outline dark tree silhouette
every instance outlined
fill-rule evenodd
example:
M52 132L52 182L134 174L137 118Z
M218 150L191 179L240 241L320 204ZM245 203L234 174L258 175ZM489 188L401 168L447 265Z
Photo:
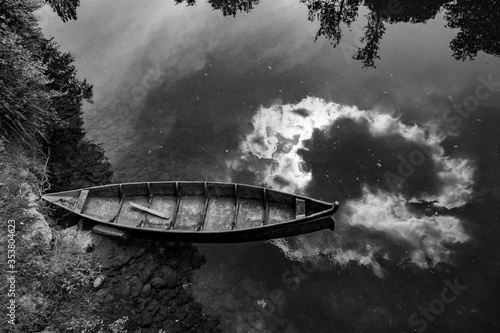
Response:
M378 52L381 39L386 30L385 23L391 24L401 22L421 23L433 18L440 10L443 4L449 2L449 0L434 1L434 0L417 1L413 0L367 0L362 2L361 0L333 0L329 1L313 0L301 0L308 8L308 17L310 21L316 20L320 22L320 28L316 35L316 41L319 36L323 36L329 40L331 44L335 47L339 44L342 37L342 29L340 25L343 23L349 27L357 18L358 9L361 4L365 5L370 11L367 15L367 24L364 29L364 36L360 39L365 45L357 50L353 56L353 59L361 61L364 67L375 67L375 60L380 59Z
M375 63L375 59L380 59L378 52L381 39L386 29L384 23L394 24L402 22L417 23L422 23L435 17L445 3L449 2L449 0L443 0L439 1L433 0L418 1L412 0L367 0L363 3L371 11L367 16L368 22L364 29L364 36L360 39L366 46L359 48L353 59L361 61L364 67L376 67Z
M181 3L185 3L187 7L188 6L194 6L196 4L196 0L174 0L174 1L176 5Z
M410 23L423 23L430 19L433 19L441 9L443 5L450 2L450 0L423 0L419 1L415 0L365 0L363 4L369 8L371 12L378 12L384 21L391 24L403 22Z
M320 28L316 34L315 41L321 36L326 37L335 48L338 45L342 37L342 31L339 24L343 23L348 26L356 20L359 7L361 0L335 0L331 1L313 0L301 0L302 3L305 3L308 9L308 17L310 21L316 20L320 22Z
M260 2L260 0L209 0L208 2L212 5L213 9L220 10L223 12L223 16L231 16L235 17L238 12L243 12L248 13L254 9L254 5L258 5Z
M374 59L380 59L380 56L378 56L378 52L381 39L386 29L383 22L380 12L371 12L368 16L368 22L365 28L365 35L361 38L361 42L366 43L364 47L358 49L358 51L353 57L353 59L358 60L362 62L364 67L371 67L376 68L375 64Z
M231 16L235 17L238 12L242 12L249 13L252 9L253 11L254 5L260 4L260 0L208 0L214 10L219 10L223 12L223 16ZM188 6L192 6L196 4L196 0L174 0L176 4L184 3Z
M80 5L80 0L45 0L59 16L63 21L63 22L67 22L69 20L77 20L77 15L76 10Z
M500 56L500 24L499 20L500 0L458 0L445 5L445 17L448 27L460 29L456 37L450 43L450 47L453 51L453 56L458 60L474 59L479 51L481 51L496 56Z

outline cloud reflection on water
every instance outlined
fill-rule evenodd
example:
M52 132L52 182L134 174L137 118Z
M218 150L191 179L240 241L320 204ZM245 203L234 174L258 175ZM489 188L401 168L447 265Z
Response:
M423 127L406 125L397 117L374 110L365 111L312 97L308 97L297 104L275 105L260 108L252 120L252 130L244 136L240 146L241 156L226 162L233 171L233 180L238 181L240 173L253 174L254 182L280 190L308 194L331 201L340 200L344 204L336 219L342 231L336 232L335 240L328 239L326 244L308 247L306 243L325 242L322 236L302 236L290 243L279 241L275 242L288 256L296 260L310 260L326 254L339 263L344 264L352 260L373 267L377 275L383 276L376 257L383 257L400 262L409 259L421 267L428 267L447 260L450 254L447 244L462 243L469 240L459 219L453 216L424 214L411 207L411 202L430 202L435 206L450 209L462 206L468 202L472 193L474 168L470 160L446 155L440 143L446 138L437 132L432 132ZM403 156L409 156L416 149L421 149L430 155L395 189L387 180L387 172L400 170ZM388 243L398 243L401 250L391 254ZM373 232L382 232L388 239L380 240L380 236L372 237Z

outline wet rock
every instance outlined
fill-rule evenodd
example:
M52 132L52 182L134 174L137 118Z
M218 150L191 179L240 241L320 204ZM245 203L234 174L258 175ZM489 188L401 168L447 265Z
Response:
M148 297L151 291L151 285L149 284L145 284L143 287L143 288L141 292L141 296L144 297Z
M162 305L167 305L171 298L170 298L166 296L162 298L160 302L161 302Z
M174 257L172 257L171 259L170 257L169 263L168 261L169 266L175 269L179 267L180 261L178 258Z
M132 285L140 282L140 280L138 276L133 276L129 279L128 283Z
M164 295L161 300L161 303L164 305L168 304L168 302L179 294L179 289L175 288L176 289L172 289L166 290Z
M105 276L104 275L100 275L94 280L93 284L93 288L96 289L100 288L103 284L105 280Z
M133 285L132 285L130 289L131 295L132 297L136 297L140 295L142 291L143 287L143 284L139 282L138 282Z
M164 267L162 270L162 274L161 275L163 280L165 281L167 289L168 288L172 288L176 286L178 282L177 280L177 276L174 270L168 267Z
M153 322L159 322L164 320L165 318L159 311L153 318Z
M122 290L121 295L122 293L122 296L126 297L130 295L131 290L130 285L127 284Z
M149 299L141 298L135 301L135 310L139 313L143 311L146 307L148 300Z
M160 307L160 303L158 301L154 300L147 306L147 309L151 314L153 316L159 311Z
M156 297L159 301L160 300L168 294L168 290L162 290L156 294Z
M146 265L140 273L140 279L142 283L146 283L153 275L153 271L155 267L156 266L150 265Z
M188 304L190 300L188 296L186 294L182 294L177 297L176 302L178 306L182 306Z
M151 284L154 288L159 289L163 288L167 286L167 283L164 279L160 278L154 278L151 280Z
M181 325L177 322L173 323L172 322L171 329L167 332L181 332Z
M169 310L166 306L160 306L159 313L160 315L161 313L162 317L166 318L168 314Z
M180 311L178 314L178 319L181 320L185 319L187 315L188 314L184 311Z
M153 321L153 318L149 312L147 311L143 311L138 317L137 315L135 320L139 326L146 327L152 326L151 325Z

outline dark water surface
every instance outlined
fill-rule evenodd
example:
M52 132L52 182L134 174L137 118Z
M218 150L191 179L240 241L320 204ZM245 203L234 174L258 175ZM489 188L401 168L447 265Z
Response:
M206 313L220 318L224 332L490 332L498 330L500 302L500 220L500 147L500 49L497 16L500 10L498 1L427 1L331 1L198 1L193 7L171 1L87 0L77 9L78 19L64 23L48 9L41 12L44 33L75 54L78 73L94 85L94 103L86 107L85 122L90 137L103 144L115 172L115 182L154 180L206 180L250 183L341 202L335 233L325 231L284 240L238 245L198 245L209 261L197 272L192 287L195 298L204 306Z

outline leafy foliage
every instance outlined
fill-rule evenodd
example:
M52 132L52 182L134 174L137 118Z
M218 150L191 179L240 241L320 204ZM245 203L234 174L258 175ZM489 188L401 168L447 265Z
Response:
M341 22L349 26L356 20L358 12L358 8L360 4L360 0L325 1L317 0L301 0L302 3L305 3L308 9L308 17L310 21L318 20L320 23L320 28L317 33L315 39L316 40L321 36L326 37L331 42L334 47L338 45L342 36L342 31L340 27Z
M39 233L32 237L33 223L37 223L36 230L44 229L39 222L40 215L36 216L29 211L36 207L38 211L46 211L42 205L36 205L40 176L44 171L43 161L32 155L30 151L14 142L5 143L5 152L0 153L0 178L4 184L0 189L0 221L15 220L16 262L16 309L17 319L16 328L17 332L39 332L51 325L58 328L66 324L67 316L76 314L91 317L94 309L88 304L96 304L96 296L93 292L91 284L94 278L101 272L101 268L82 245L84 237L65 237L57 236L55 243L47 244L47 240ZM0 287L0 299L5 305L8 285L4 283ZM6 245L6 226L2 225L0 232L0 242ZM1 271L7 271L7 261L1 261L0 266Z
M39 37L41 34L32 15L26 12L37 8L28 0L16 0L14 1L0 1L0 55L0 134L7 138L15 137L22 139L29 147L42 138L46 138L46 128L49 123L57 121L52 108L52 98L56 97L58 93L48 87L50 80L45 73L47 68L38 56L39 46L29 42L33 39Z
M500 24L498 18L498 14L500 7L500 1L482 0L460 0L449 3L443 7L446 9L445 17L447 21L447 26L451 28L460 29L456 37L450 43L450 47L453 51L454 58L458 60L474 59L478 52L482 51L495 56L500 56Z
M64 22L71 20L77 20L77 15L76 10L80 5L80 0L45 0L59 16Z
M32 12L39 7L40 2L33 0L14 0L8 1L0 0L0 7L0 55L0 135L7 140L22 140L26 146L36 151L46 151L50 157L49 168L51 172L49 180L53 184L52 189L57 190L103 184L109 182L111 175L110 167L100 146L85 139L82 115L84 102L92 102L92 85L78 79L72 54L60 52L57 44L43 36ZM51 1L52 5L62 6L77 5L79 1ZM64 17L76 18L68 8Z
M208 0L214 10L219 10L223 12L223 16L231 16L235 17L238 12L242 12L249 13L254 9L254 5L258 4L262 1L258 0ZM174 0L176 4L184 3L188 6L193 6L196 4L196 0Z
M365 29L365 35L361 38L361 42L365 43L364 47L358 49L358 52L352 57L356 60L360 60L365 67L376 67L375 64L374 59L380 59L378 52L381 38L385 32L385 27L382 21L381 15L376 12L371 12L368 16L368 23Z
M129 319L128 316L124 316L111 323L106 327L103 320L98 317L96 318L72 318L69 326L67 330L71 332L82 333L125 333L129 332L125 329L125 325Z
M48 64L46 73L51 82L47 86L60 93L51 100L59 122L52 125L48 134L49 144L45 145L50 154L50 168L51 172L50 182L54 191L98 185L108 183L112 177L111 167L104 155L104 151L100 145L86 139L83 127L82 111L84 101L92 103L92 86L88 84L86 80L80 81L77 77L76 70L73 64L74 58L70 53L61 53L53 42L48 42L44 47L42 51L44 62Z

